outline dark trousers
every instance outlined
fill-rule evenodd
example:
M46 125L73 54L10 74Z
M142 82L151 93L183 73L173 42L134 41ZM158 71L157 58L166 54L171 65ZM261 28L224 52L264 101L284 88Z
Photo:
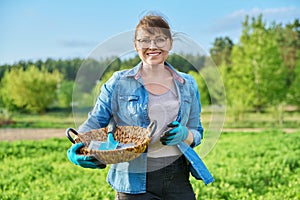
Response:
M157 170L153 171L147 172L147 192L140 194L131 194L121 193L117 192L115 200L196 200L195 195L189 180L189 173L187 164L183 155L175 161L167 166ZM161 159L156 161L161 162Z

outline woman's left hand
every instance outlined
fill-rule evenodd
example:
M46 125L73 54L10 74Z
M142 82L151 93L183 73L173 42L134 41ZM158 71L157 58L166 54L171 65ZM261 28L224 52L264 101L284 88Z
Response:
M169 146L178 144L178 143L187 139L188 135L189 132L187 127L183 126L178 122L176 121L171 122L173 123L168 124L168 127L172 129L169 130L164 132L160 139L163 145L169 145Z

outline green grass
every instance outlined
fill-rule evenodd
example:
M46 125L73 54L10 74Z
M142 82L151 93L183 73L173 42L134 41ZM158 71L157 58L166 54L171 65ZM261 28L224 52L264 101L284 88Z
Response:
M74 120L72 112L66 113L68 112L48 112L50 113L40 114L30 114L12 113L11 116L12 119L15 123L2 127L21 128L60 128L73 127L74 125Z
M300 195L298 191L300 191L300 162L299 158L300 152L300 133L286 134L279 131L275 132L248 133L228 133L222 134L215 148L205 159L207 164L215 177L216 181L212 186L203 187L198 183L194 184L198 189L199 199L203 195L207 199L280 199L299 199Z
M249 112L251 113L246 113L244 114L244 118L240 120L236 120L233 116L228 113L222 116L224 121L224 128L262 128L266 129L289 128L294 128L296 129L300 127L300 112L284 112L283 123L279 124L278 120L275 118L273 114L269 112L261 113ZM212 114L209 112L203 112L201 116L204 127L208 127L208 126L211 122L212 118ZM215 113L214 113L215 117L219 114Z
M216 181L206 187L202 181L197 181L193 178L190 179L197 195L197 199L229 199L236 200L247 199L277 200L288 199L295 200L300 198L300 162L299 158L300 152L300 132L289 134L285 134L279 131L273 132L249 133L228 133L222 134L215 147L204 160ZM74 165L67 160L66 152L70 144L68 140L64 139L50 139L38 141L28 141L0 142L0 158L1 162L0 169L0 189L1 199L30 199L34 200L47 199L71 199L75 200L80 199L114 199L114 192L105 181L107 172L107 168L103 170L84 169Z
M222 116L222 120L224 120L224 128L259 128L263 127L265 129L288 128L296 128L296 129L300 127L300 122L299 120L300 116L300 112L286 112L284 116L284 122L280 125L277 121L272 114L267 112L268 113L246 113L244 119L237 122L233 117L228 114ZM12 124L3 126L1 127L24 128L59 128L74 127L74 119L72 111L68 112L56 111L58 112L50 112L43 114L31 114L11 113L11 119L16 123ZM204 111L201 116L202 121L204 128L208 127L212 121L212 115L210 112ZM85 114L81 114L80 118L75 119L82 122L86 119L88 110Z

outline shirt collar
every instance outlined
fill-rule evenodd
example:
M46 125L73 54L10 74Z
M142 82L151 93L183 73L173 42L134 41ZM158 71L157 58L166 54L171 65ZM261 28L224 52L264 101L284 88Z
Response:
M175 69L172 65L167 62L165 62L166 69L170 71L172 74L175 80L177 80L179 83L184 84L185 80L184 79ZM142 62L141 62L135 66L135 67L130 70L129 71L127 75L129 77L134 77L137 81L140 77L141 79L141 73L140 69L142 65Z

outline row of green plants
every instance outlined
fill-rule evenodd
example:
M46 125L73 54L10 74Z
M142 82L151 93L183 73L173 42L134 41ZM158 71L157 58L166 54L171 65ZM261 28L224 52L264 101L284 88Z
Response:
M272 200L280 200L284 199L293 200L298 200L300 197L300 162L299 158L300 152L300 132L288 134L278 131L264 132L256 133L223 133L212 151L203 159L206 164L215 178L215 182L206 186L200 181L190 178L198 199L202 199L247 200L251 199ZM0 187L1 199L5 200L24 199L38 200L43 199L47 200L66 199L74 200L85 199L101 199L105 200L114 199L114 192L106 182L107 168L103 170L84 169L76 166L69 162L65 154L71 143L65 138L59 139L51 139L36 141L30 141L0 142L0 158L1 162L0 169ZM199 151L200 146L195 151Z

